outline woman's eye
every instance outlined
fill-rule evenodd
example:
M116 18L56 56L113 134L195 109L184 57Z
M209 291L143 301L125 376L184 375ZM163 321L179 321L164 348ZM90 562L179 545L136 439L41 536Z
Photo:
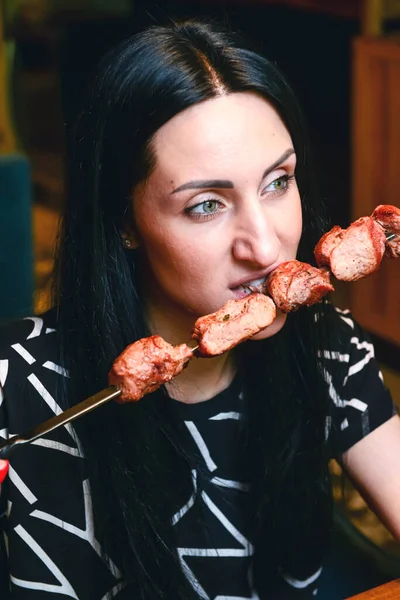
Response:
M206 200L192 207L187 208L185 211L187 214L194 215L198 217L207 216L215 213L220 205L220 202L216 200Z
M281 192L287 189L288 186L290 182L293 178L294 177L288 174L286 174L279 177L270 183L265 189L266 192Z

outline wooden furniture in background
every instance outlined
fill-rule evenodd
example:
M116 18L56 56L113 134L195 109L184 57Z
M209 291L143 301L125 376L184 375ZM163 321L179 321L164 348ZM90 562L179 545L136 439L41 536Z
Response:
M362 20L362 29L363 35L370 36L379 36L383 34L386 22L400 18L400 0L364 0L362 4L362 12L361 16Z
M382 204L392 204L400 206L400 38L363 38L356 39L354 44L353 89L352 115L353 125L353 196L352 215L354 219L371 213L375 206ZM352 284L352 309L357 320L369 331L393 343L400 345L400 268L399 261L384 259L379 270L370 277Z
M400 581L399 579L373 589L351 597L347 600L398 600L400 597Z

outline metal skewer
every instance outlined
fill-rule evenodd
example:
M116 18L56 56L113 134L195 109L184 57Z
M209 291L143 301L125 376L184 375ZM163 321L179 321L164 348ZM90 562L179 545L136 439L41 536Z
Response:
M396 236L397 235L393 233L391 234L387 233L386 236L386 240L387 242L393 240Z
M29 443L61 426L66 424L90 412L96 408L119 396L122 392L115 386L111 386L103 390L88 398L37 426L24 434L14 436L9 439L0 443L0 459L8 458L10 452L18 446Z

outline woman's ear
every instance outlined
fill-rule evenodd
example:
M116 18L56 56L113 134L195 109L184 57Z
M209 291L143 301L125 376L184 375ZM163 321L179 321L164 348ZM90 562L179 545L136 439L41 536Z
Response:
M124 248L131 250L137 249L140 245L140 238L138 233L136 229L133 211L133 203L131 203L124 215L121 225L120 235Z

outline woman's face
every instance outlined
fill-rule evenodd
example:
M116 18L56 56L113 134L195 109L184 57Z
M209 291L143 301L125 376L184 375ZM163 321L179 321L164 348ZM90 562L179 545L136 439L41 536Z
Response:
M153 141L156 165L148 180L133 192L133 210L137 243L144 256L147 271L145 275L147 299L150 311L162 311L186 322L219 309L227 300L242 297L249 292L244 287L262 279L282 262L295 259L302 228L301 201L294 176L296 159L291 138L279 115L265 100L252 92L232 94L203 102L180 113L159 129ZM271 336L283 326L285 316L280 312L273 326L257 335L258 339Z

